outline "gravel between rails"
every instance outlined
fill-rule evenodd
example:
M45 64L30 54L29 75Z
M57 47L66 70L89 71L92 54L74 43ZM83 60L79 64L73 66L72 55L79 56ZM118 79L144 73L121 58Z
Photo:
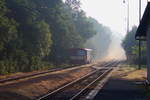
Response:
M63 85L67 84L68 82L72 82L72 81L77 79L97 69L92 66L95 65L98 67L102 67L100 66L107 62L102 62L97 65L96 65L97 63L92 64L88 65L79 66L79 68L73 67L75 68L64 69L66 70L57 71L45 74L37 77L33 77L25 80L23 79L24 80L15 81L14 83L2 84L0 86L0 100L31 100L35 99L40 96L56 89Z
M88 86L90 82L91 83L93 84L93 80L98 79L95 77L98 77L102 75L102 76L106 74L103 74L108 72L110 71L104 71L103 73L103 70L108 70L113 68L107 66L112 66L116 63L112 62L110 63L104 64L104 66L102 68L92 72L72 82L67 84L66 85L59 88L58 89L48 93L49 94L47 94L43 96L38 98L38 100L50 100L48 99L53 100L68 100L77 93L79 92L79 94L81 90L85 88L84 87Z
M92 66L86 66L84 67L78 68L71 70L73 69L64 70L53 72L50 73L43 76L33 78L26 80L21 80L20 82L7 84L3 85L0 86L0 100L10 100L11 97L11 100L18 100L17 97L22 98L22 100L28 100L33 99L40 95L44 94L57 88L60 86L72 81L96 69L91 67ZM2 98L4 99L1 99Z

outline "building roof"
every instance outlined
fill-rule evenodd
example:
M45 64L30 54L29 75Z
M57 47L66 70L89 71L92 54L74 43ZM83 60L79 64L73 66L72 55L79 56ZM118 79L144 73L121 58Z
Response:
M150 2L148 2L147 6L144 13L139 26L137 30L135 38L138 40L146 40L147 32L148 26L150 23Z
M92 49L86 48L71 48L68 50L81 50L92 51Z

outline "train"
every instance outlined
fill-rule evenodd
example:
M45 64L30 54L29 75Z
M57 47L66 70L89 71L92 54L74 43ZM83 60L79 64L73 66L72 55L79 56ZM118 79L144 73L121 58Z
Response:
M70 48L69 50L68 48L69 58L69 62L72 64L88 64L92 62L92 52L93 50L92 49L84 48Z

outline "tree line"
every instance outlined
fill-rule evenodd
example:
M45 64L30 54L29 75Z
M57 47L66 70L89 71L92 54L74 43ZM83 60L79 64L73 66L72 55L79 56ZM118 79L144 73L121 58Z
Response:
M137 30L137 26L133 26L132 28L126 36L123 41L122 45L126 53L127 59L127 61L131 64L138 64L139 62L139 41L137 40L135 40L135 35ZM142 65L146 65L146 61L147 55L146 57L147 53L146 43L147 42L143 41L141 43L141 61L140 61Z
M66 0L65 4L62 0L0 0L0 57L0 74L12 73L21 71L24 72L43 69L46 69L49 64L57 64L60 62L66 62L67 60L66 52L68 48L84 47L87 40L94 36L97 32L94 28L93 23L88 20L90 19L86 16L84 11L80 9L80 2L76 0Z

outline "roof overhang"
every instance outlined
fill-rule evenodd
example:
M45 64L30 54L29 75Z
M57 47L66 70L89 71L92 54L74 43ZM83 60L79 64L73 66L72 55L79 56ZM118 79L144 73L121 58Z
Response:
M136 36L135 39L138 40L146 41L146 36Z
M137 30L135 37L136 40L146 40L147 35L147 31L148 27L150 24L150 2L148 2L147 6L144 13L140 23Z

